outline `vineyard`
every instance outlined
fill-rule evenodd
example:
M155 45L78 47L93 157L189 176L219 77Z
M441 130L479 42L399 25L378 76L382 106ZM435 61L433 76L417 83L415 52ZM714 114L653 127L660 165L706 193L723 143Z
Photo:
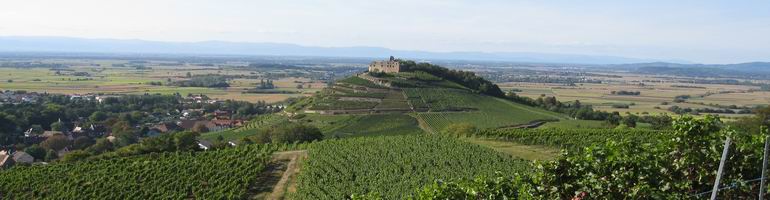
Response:
M481 128L493 128L526 124L535 121L549 121L565 119L562 115L548 111L531 107L488 96L470 93L465 91L449 89L405 89L406 93L410 100L415 106L424 105L432 111L469 110L465 112L420 112L415 115L425 122L432 131L442 131L447 125L455 123L470 123Z
M408 88L404 90L406 95L412 104L418 105L422 108L426 108L434 112L449 111L478 110L476 102L484 97L464 90L443 88Z
M436 179L451 180L459 178L471 178L477 176L491 176L498 172L509 174L526 171L529 165L528 161L518 160L490 149L451 138L432 135L406 135L398 136L363 137L341 140L329 140L317 143L309 151L309 159L304 165L298 180L296 199L343 199L353 194L376 194L387 199L399 199L407 197L414 193L419 186L429 183Z
M339 80L336 82L339 83L349 85L357 85L372 88L385 88L385 87L378 85L368 80L356 76L352 76L347 78Z
M401 114L386 114L382 115L371 115L361 116L355 123L351 123L343 127L329 131L335 136L343 137L354 136L388 135L397 135L404 134L421 133L423 132L418 126L416 119L407 115Z
M341 137L381 135L396 135L416 133L420 133L424 132L418 126L417 120L410 116L402 114L381 114L377 115L309 115L300 121L319 127L327 137Z
M476 135L483 137L529 145L543 145L557 147L564 149L571 149L573 150L595 144L600 144L610 140L630 140L640 142L654 142L665 139L669 134L663 131L659 131L642 129L625 129L621 130L611 129L557 129L553 128L543 129L519 129L511 128L509 129L492 129L481 131Z
M175 152L152 154L142 156L61 164L55 164L26 167L17 167L10 170L0 171L0 191L3 191L2 198L15 199L246 199L250 194L249 189L269 161L272 153L277 150L306 148L306 145L288 144L279 145L249 145L215 151L195 152Z

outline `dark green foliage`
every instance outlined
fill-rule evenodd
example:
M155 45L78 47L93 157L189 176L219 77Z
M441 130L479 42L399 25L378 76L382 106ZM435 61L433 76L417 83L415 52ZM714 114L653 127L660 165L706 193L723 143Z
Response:
M283 123L259 129L254 136L249 137L250 141L258 143L285 143L304 142L308 142L317 140L321 140L324 136L319 129L313 126L305 124L297 123L292 123Z
M164 134L156 137L144 138L140 143L128 145L115 150L115 151L95 156L93 159L119 157L129 156L163 152L188 151L195 151L200 150L198 144L197 138L199 134L195 132L177 132L179 133L168 134ZM112 147L111 145L97 142L92 148L88 148L87 151L92 152L98 152L101 150L108 149Z
M80 150L74 150L76 151L72 151L64 155L59 161L62 162L73 162L87 159L88 158L93 155L86 151Z
M442 78L456 83L483 94L498 97L504 97L504 94L497 85L479 76L476 76L474 72L456 70L452 70L439 66L428 63L417 63L413 61L400 61L402 71L411 72L415 72L420 71L428 73L434 76Z
M25 152L33 157L37 160L41 160L45 159L46 153L46 149L43 148L36 144L33 145L28 147L24 149L24 153Z
M223 76L211 75L201 75L199 76L192 76L190 80L185 80L172 83L172 85L183 87L202 87L221 88L225 88L230 86L227 81L227 78Z
M591 106L582 105L578 99L570 104L558 101L555 97L546 97L542 96L535 99L516 95L514 92L508 92L505 98L512 101L523 104L535 107L538 107L555 112L563 113L577 119L588 120L606 120L609 118L613 117L614 113L609 113L607 112L594 110ZM618 113L617 117L620 117Z
M92 138L85 136L81 136L77 138L74 139L72 147L74 149L85 149L89 147L94 144L95 144L95 140L92 139Z

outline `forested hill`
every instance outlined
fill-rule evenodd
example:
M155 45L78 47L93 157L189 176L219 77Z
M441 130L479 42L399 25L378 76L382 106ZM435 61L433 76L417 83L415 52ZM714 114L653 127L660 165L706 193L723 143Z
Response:
M409 60L400 60L402 70L407 72L422 71L433 75L459 84L483 94L498 97L504 97L505 94L502 91L497 85L479 76L476 76L474 72L455 70L450 70L450 69L428 63L419 63Z

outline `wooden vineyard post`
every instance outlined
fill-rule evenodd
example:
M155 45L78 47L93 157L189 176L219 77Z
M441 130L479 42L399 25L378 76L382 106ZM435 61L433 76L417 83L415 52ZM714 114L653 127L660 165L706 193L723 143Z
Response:
M766 173L768 162L767 158L768 150L770 147L770 136L766 136L763 154L763 161L761 175L760 186L759 191L759 195L758 200L763 200L765 193L766 187L765 189L766 179Z
M715 200L719 189L719 185L722 174L727 157L728 152L731 141L732 140L728 137L725 141L724 147L720 161L720 162L717 174L711 196L710 200Z

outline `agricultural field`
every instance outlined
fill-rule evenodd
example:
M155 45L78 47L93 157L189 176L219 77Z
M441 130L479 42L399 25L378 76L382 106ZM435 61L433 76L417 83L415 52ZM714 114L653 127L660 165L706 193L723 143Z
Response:
M517 172L526 172L530 162L513 158L507 155L479 145L467 143L453 138L434 135L406 135L404 136L389 136L367 137L339 140L327 140L313 145L309 152L309 157L298 177L296 199L344 199L353 194L375 194L386 199L402 199L410 196L421 186L432 182L437 179L442 180L452 180L462 178L473 178L477 176L491 176L497 173L510 174Z
M431 111L464 110L468 111L450 112L420 112L413 114L425 123L427 128L433 132L441 131L450 124L457 123L469 123L481 128L493 128L526 124L535 121L545 121L568 120L563 115L527 106L501 99L477 94L473 94L465 91L450 89L430 89L408 88L406 93L410 100L414 102L422 101Z
M685 108L706 108L719 109L716 105L725 106L733 105L750 107L764 105L770 102L770 91L757 91L761 88L756 86L736 85L682 83L678 82L679 78L673 77L649 76L625 73L609 73L609 75L617 75L623 78L589 77L587 78L603 79L605 83L579 83L572 86L555 83L539 83L515 82L499 83L502 90L516 90L518 95L534 98L542 96L555 96L558 100L567 102L578 100L584 105L591 105L596 109L611 112L616 111L624 115L628 113L639 115L673 114L668 108L674 106ZM611 91L638 91L641 95L612 95ZM692 96L687 101L678 103L674 102L675 96L686 95ZM748 115L745 114L719 114L728 120ZM618 108L613 105L629 105L629 108Z
M236 78L229 81L230 87L226 88L186 87L171 86L171 82L188 79L187 73L193 76L210 74L234 76L259 76L273 73L269 76L287 72L277 71L265 72L254 70L224 67L193 66L180 64L176 65L161 64L155 62L148 64L147 68L117 67L112 65L127 64L126 61L112 60L96 60L82 61L60 60L51 62L59 62L72 64L72 66L64 69L34 68L0 68L0 90L24 90L28 91L67 94L102 93L119 94L173 94L178 93L182 95L193 94L203 94L216 99L228 99L248 101L252 102L263 101L270 103L280 102L293 97L309 96L325 87L325 83L301 77L286 77L274 78L273 82L276 87L271 93L242 93L246 90L253 88L261 79ZM302 88L297 87L302 84Z
M281 145L248 145L217 151L193 152L172 152L122 158L23 167L17 167L12 170L0 171L0 189L3 193L3 198L16 199L100 199L104 198L115 199L183 199L188 198L211 199L248 199L252 192L250 188L256 183L258 176L268 163L273 152L280 149Z

